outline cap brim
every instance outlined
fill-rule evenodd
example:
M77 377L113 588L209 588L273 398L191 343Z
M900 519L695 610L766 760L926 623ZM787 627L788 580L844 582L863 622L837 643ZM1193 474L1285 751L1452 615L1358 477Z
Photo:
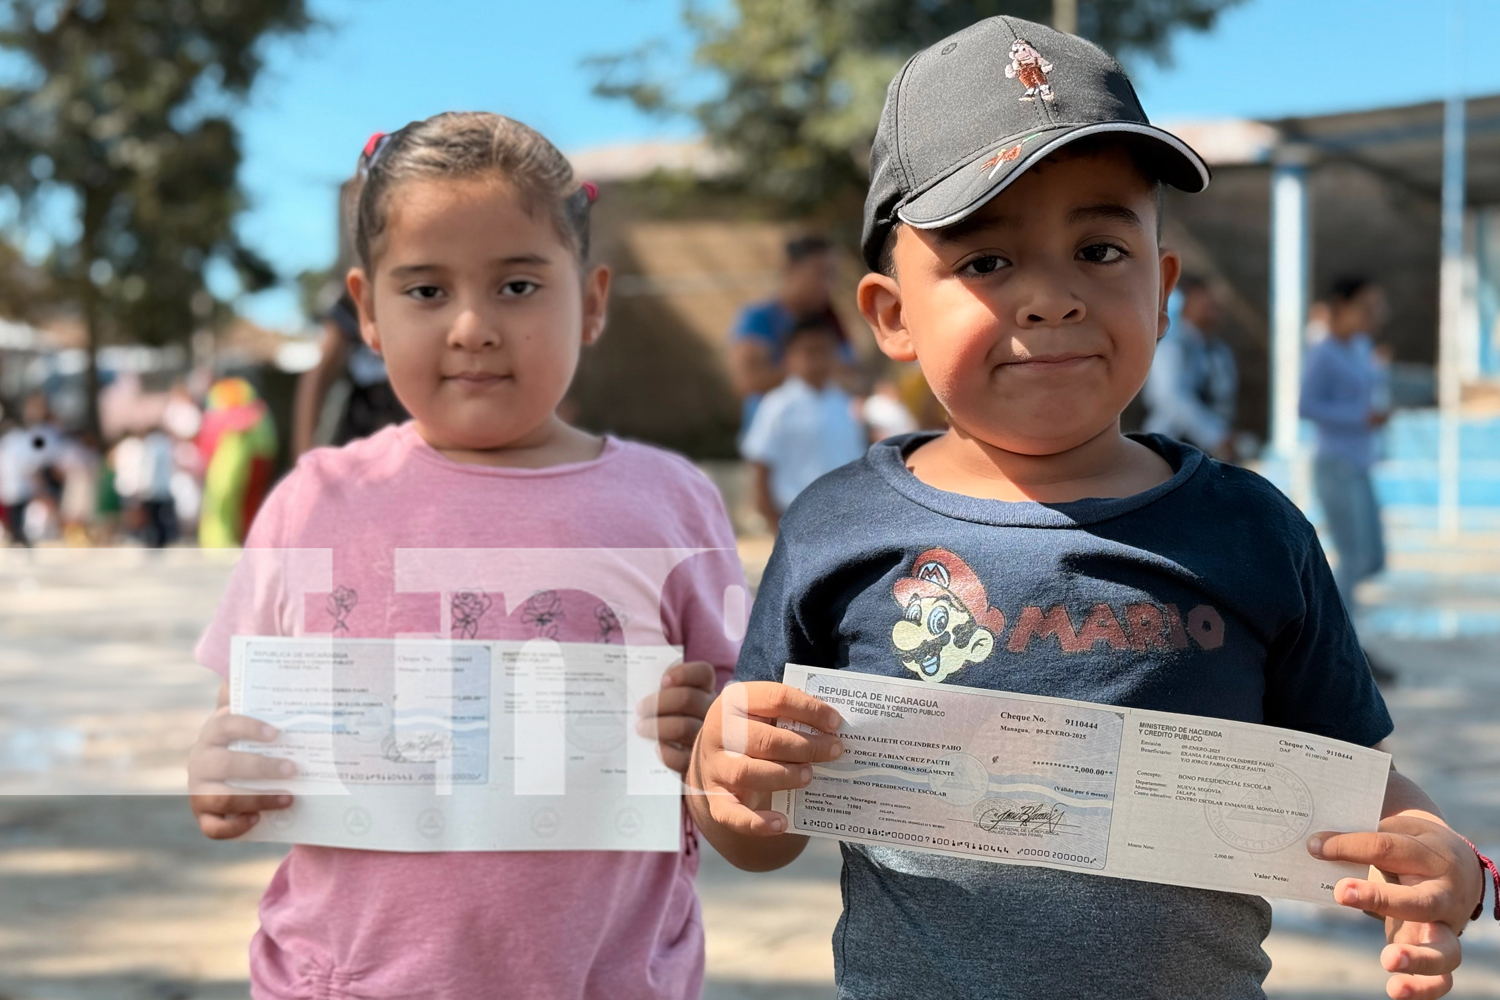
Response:
M1117 134L1134 139L1161 181L1189 193L1201 192L1208 185L1212 173L1201 157L1179 138L1154 126L1136 122L1104 122L1038 129L997 144L902 204L895 213L902 222L920 229L942 228L960 222L1003 191L1030 167L1070 143L1100 134Z

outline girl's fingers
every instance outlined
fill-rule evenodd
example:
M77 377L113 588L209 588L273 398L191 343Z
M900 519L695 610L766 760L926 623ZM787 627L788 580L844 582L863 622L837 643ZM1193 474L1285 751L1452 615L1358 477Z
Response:
M247 740L268 742L277 738L279 731L274 727L248 716L229 714L226 708L215 712L205 724L200 734L200 743L222 746L236 740Z
M702 719L686 716L662 716L638 720L636 730L641 736L659 741L691 745L702 727Z
M1395 975L1387 983L1387 995L1395 1000L1435 1000L1448 994L1452 987L1452 975L1431 976Z
M232 779L250 780L254 779L269 780L289 778L296 774L296 767L293 761L216 747L204 751L195 762L194 772L195 786Z
M241 813L225 815L217 815L209 813L204 813L197 816L201 831L211 839L231 839L242 835L254 826L260 818L258 813Z
M1342 905L1404 921L1427 922L1441 920L1445 914L1445 908L1436 883L1426 882L1411 887L1392 882L1379 883L1347 877L1335 886L1335 900Z
M694 661L677 664L665 671L661 684L662 689L688 687L712 693L717 690L717 678L715 669L711 664L701 661Z
M247 814L289 808L293 802L293 796L284 793L249 795L225 785L214 785L192 796L192 807L197 814L212 814L222 817L234 814Z
M696 687L672 687L644 697L637 707L637 714L643 717L677 715L688 715L701 719L705 717L714 699L714 695L710 692Z
M659 756L665 765L673 771L682 775L686 774L691 758L691 752L689 748L671 743L658 743L657 748Z

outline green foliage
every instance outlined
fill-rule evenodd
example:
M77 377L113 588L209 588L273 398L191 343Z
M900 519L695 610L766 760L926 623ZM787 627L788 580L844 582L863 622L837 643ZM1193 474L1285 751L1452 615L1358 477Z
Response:
M47 264L56 298L80 309L92 344L104 338L146 343L179 341L224 307L207 292L205 272L214 263L234 269L246 291L262 289L277 280L274 270L237 240L232 223L245 201L236 180L241 157L238 132L228 115L244 101L261 67L261 43L270 35L303 32L313 23L302 0L11 0L0 20L0 64L7 68L0 90L0 184L18 197L25 220L34 221L43 206L62 203L77 207L77 230L57 243Z
M717 80L719 90L702 102L674 98L684 81L661 78L653 69L657 50L649 46L627 54L591 59L598 94L625 99L651 113L692 118L714 145L734 153L743 190L789 213L835 221L863 197L870 144L889 81L914 51L986 17L1004 13L1036 21L1051 21L1052 0L734 0L713 10L686 0L683 17L694 40L694 65ZM1079 0L1079 32L1125 58L1137 53L1165 61L1174 28L1208 29L1222 10L1243 0Z

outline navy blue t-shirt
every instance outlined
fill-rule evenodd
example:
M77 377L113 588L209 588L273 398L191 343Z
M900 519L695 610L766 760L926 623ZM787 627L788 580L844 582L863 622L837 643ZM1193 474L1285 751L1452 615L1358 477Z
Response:
M932 436L920 433L880 442L863 458L818 480L791 505L763 577L738 665L738 680L780 680L787 662L1274 725L1372 746L1393 729L1313 529L1297 509L1265 479L1165 437L1138 436L1174 468L1171 480L1136 496L1052 504L977 499L934 489L906 469L905 455ZM1269 906L1253 897L845 843L844 913L833 941L840 998L1100 996L1258 998L1269 962L1259 947L1269 929Z

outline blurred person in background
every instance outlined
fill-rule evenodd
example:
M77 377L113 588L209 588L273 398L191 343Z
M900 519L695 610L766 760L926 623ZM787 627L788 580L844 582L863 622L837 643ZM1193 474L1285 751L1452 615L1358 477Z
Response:
M199 520L199 542L202 547L239 547L271 485L277 449L275 425L269 410L249 382L240 377L222 378L209 389L206 411L197 441L204 478L202 505Z
M173 438L162 427L152 429L142 440L139 455L141 465L137 481L136 500L140 507L140 538L148 548L164 548L178 538L178 527L172 483L176 467Z
M787 337L802 321L817 320L834 332L839 342L839 356L845 363L852 359L845 330L830 305L835 263L829 242L821 236L809 235L789 240L784 247L785 261L776 297L746 306L737 317L731 332L730 357L730 381L742 401L742 435L750 425L762 397L782 382L782 361Z
M102 461L96 436L86 431L75 439L66 439L62 444L58 465L63 477L63 484L59 507L59 517L63 539L70 546L86 546L93 543L92 531L98 519L100 473Z
M61 495L62 479L57 467L62 453L62 436L52 421L45 396L38 393L27 398L23 406L23 424L12 426L0 436L0 509L6 531L13 542L26 546L42 534ZM32 511L33 504L39 502L46 510Z
M786 378L763 398L741 442L741 454L752 466L756 506L774 532L781 516L799 493L822 475L861 457L869 444L867 433L856 413L856 401L836 382L843 341L838 330L819 317L803 320L786 336L783 347Z
M903 401L898 383L892 378L886 377L877 380L868 395L861 404L861 415L868 429L871 443L919 430L917 420Z
M1378 429L1388 420L1389 410L1378 405L1383 370L1374 339L1390 314L1382 287L1362 275L1337 279L1329 302L1328 335L1310 348L1306 356L1300 401L1300 416L1316 424L1317 442L1314 464L1314 486L1337 557L1334 580L1351 617L1355 610L1354 590L1359 583L1384 569L1385 553L1381 516L1369 471L1376 457ZM1393 679L1394 674L1372 662L1372 670L1380 680Z
M345 291L328 312L323 324L322 352L318 364L300 377L295 396L292 436L293 455L298 457L314 446L323 411L331 390L341 377L347 381L348 391L331 443L338 446L369 436L385 426L404 422L409 416L392 389L383 359L366 345L361 336L354 304Z
M1143 429L1188 443L1222 460L1233 461L1237 458L1233 435L1238 388L1238 371L1233 351L1218 335L1223 313L1214 290L1201 278L1186 274L1180 281L1181 306L1179 316L1159 343L1143 393L1148 412Z

